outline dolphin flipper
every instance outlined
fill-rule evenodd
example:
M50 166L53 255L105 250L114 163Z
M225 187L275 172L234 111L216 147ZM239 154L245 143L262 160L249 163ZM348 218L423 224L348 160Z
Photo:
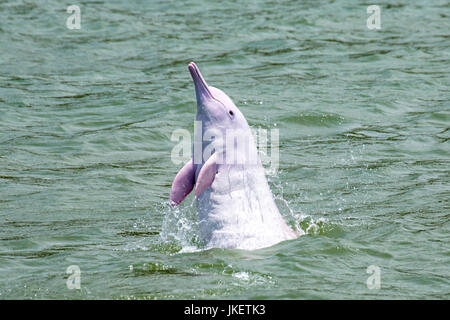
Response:
M215 176L217 172L217 167L216 154L213 154L205 163L202 167L198 175L195 188L195 196L197 197L207 188L211 185L214 180Z
M170 197L171 206L175 206L182 202L187 195L192 191L194 185L195 173L193 161L192 159L186 163L176 176L173 182Z

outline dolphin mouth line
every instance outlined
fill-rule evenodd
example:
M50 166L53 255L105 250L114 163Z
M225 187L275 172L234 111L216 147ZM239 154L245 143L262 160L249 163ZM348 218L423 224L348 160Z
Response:
M214 98L210 90L199 69L195 63L194 62L190 62L188 66L188 68L190 72L195 84L199 84L207 93L213 100Z
M190 62L188 66L188 68L192 77L197 91L197 85L200 85L206 92L212 100L214 100L222 105L225 110L226 110L226 108L224 104L219 100L214 97L211 92L199 69L195 63L194 62ZM208 110L205 111L209 114Z

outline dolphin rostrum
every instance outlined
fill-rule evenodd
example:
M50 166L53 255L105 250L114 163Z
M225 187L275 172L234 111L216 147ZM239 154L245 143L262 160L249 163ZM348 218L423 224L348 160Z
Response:
M178 205L195 187L195 193L199 222L200 237L208 248L233 248L251 250L271 246L282 241L296 238L297 234L288 226L279 212L265 176L264 169L258 156L252 133L244 116L227 95L222 91L207 84L195 63L191 62L188 67L195 86L197 107L194 135L193 156L178 173L173 182L170 197L171 205Z

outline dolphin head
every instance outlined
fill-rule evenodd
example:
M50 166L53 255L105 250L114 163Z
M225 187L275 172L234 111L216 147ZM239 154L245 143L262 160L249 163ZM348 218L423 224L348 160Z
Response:
M209 127L213 126L213 127L225 129L249 129L248 124L244 116L229 97L221 90L207 85L199 69L195 63L191 62L188 67L194 83L195 87L197 102L197 112L196 117L197 121L202 121L204 126Z

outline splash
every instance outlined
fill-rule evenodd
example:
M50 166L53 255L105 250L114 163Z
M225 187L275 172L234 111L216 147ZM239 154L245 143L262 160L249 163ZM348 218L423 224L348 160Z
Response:
M160 246L167 248L170 254L174 254L200 252L207 249L199 238L199 227L195 201L194 197L192 200L188 205L183 205L173 208L167 205L164 210L164 218L160 235ZM294 205L284 198L283 199L282 193L275 196L275 200L281 213L288 223L299 236L308 235L320 235L325 233L330 228L328 221L325 217L315 217L293 209Z
M288 224L299 236L308 235L316 235L325 234L333 225L324 217L314 217L311 215L298 210L294 209L295 205L294 203L295 199L288 200L284 195L284 189L283 185L279 180L279 176L274 174L268 177L271 181L277 181L272 183L273 184L274 198L281 213L286 220Z
M165 216L162 225L162 230L160 234L160 238L163 244L168 245L172 244L179 248L178 253L195 252L203 250L203 245L199 237L199 232L197 215L195 203L195 199L193 197L190 204L186 206L181 205L173 208L167 205L164 211Z

